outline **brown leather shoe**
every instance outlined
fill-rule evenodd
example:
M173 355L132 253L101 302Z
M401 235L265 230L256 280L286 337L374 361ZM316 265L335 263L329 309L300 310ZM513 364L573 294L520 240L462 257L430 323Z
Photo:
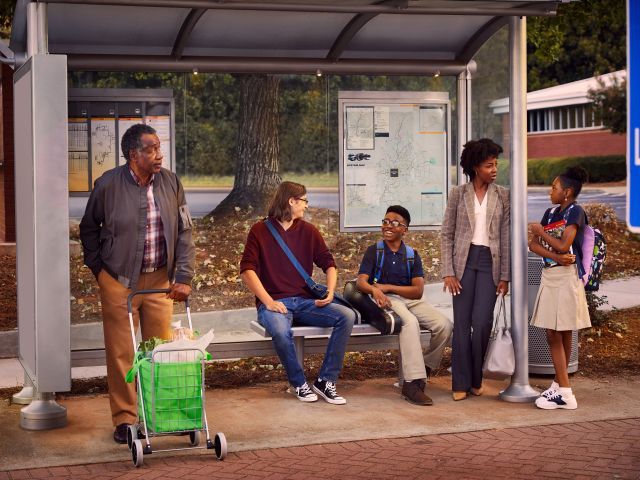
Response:
M481 388L473 388L473 386L470 390L471 394L475 396L480 396L483 394L484 390L483 386L479 387Z
M467 392L463 391L453 391L452 393L452 397L454 401L458 401L466 399L468 395Z
M404 381L402 389L402 396L408 401L416 405L424 406L428 406L433 405L433 400L423 392L423 389L420 384L424 384L424 379L418 379L410 382Z
M117 425L114 431L113 438L116 443L121 444L126 444L127 442L127 433L129 425L130 424L123 423L118 425Z

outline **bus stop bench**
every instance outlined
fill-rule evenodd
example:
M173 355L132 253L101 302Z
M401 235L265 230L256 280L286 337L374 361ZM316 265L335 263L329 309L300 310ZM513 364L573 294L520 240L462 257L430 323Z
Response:
M382 335L372 324L355 324L347 344L346 351L350 352L380 350L399 350L399 335ZM328 328L308 326L293 326L292 329L295 348L298 361L302 366L305 353L324 353L333 328ZM253 331L266 338L271 338L266 329L254 320L250 325ZM427 330L421 330L420 339L423 348L428 348L430 341L431 333ZM401 378L401 367L398 372Z
M211 343L207 348L214 360L228 360L252 357L277 356L271 338L264 328L255 320L250 322L250 328L260 336L260 340L232 342ZM368 324L359 324L354 326L346 348L348 352L383 350L399 350L399 340L398 335L381 335L377 329ZM292 329L297 358L302 366L305 353L324 353L332 330L331 328L327 328L304 326L294 326ZM96 348L92 349L71 350L71 367L102 366L106 365L106 361L104 348ZM428 330L422 330L421 335L421 343L424 349L429 346L431 334Z

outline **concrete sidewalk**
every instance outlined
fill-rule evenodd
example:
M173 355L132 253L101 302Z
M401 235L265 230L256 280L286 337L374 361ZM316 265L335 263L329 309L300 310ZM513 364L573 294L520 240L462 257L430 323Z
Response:
M543 411L529 403L517 404L503 402L496 397L506 383L486 380L486 394L455 403L450 396L450 376L433 378L426 389L436 403L430 407L415 406L403 400L391 379L379 379L360 382L348 381L340 382L340 392L349 402L344 406L330 405L321 400L312 404L301 403L287 392L283 382L247 388L207 391L206 409L212 433L222 431L227 437L229 452L238 452L319 444L413 437L428 435L620 419L640 418L640 391L636 383L640 378L599 381L573 376L573 386L580 407L573 411ZM0 408L0 470L9 470L98 463L112 461L129 461L130 455L126 446L113 443L107 395L58 399L68 412L68 425L60 429L44 431L25 431L19 425L20 406L3 404ZM151 438L152 449L188 447L187 437L173 437ZM193 450L188 452L157 452L144 458L148 460L176 455L206 455L214 462L213 450ZM546 388L550 379L533 380L531 385Z

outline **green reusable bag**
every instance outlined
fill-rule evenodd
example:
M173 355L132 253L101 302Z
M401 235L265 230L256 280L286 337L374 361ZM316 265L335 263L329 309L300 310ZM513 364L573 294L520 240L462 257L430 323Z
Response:
M166 363L152 363L150 358L145 356L144 352L138 352L136 360L133 367L127 375L127 381L133 381L136 371L140 378L141 392L138 392L138 407L140 420L146 419L147 428L156 433L203 429L202 365L201 361Z

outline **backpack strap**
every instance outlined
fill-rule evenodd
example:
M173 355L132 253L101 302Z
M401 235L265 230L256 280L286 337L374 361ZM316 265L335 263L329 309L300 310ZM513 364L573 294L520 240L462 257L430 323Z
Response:
M382 271L384 260L384 240L378 240L376 244L376 260L373 279L373 283L378 283L380 279Z
M380 279L384 262L384 240L379 240L376 244L376 261L373 279L373 283L378 283ZM405 244L405 259L407 267L407 275L410 282L411 278L412 270L415 258L415 252L413 248Z
M409 281L409 283L411 283L412 273L412 268L414 263L415 257L415 253L413 248L405 244L405 253L407 269L407 273Z

